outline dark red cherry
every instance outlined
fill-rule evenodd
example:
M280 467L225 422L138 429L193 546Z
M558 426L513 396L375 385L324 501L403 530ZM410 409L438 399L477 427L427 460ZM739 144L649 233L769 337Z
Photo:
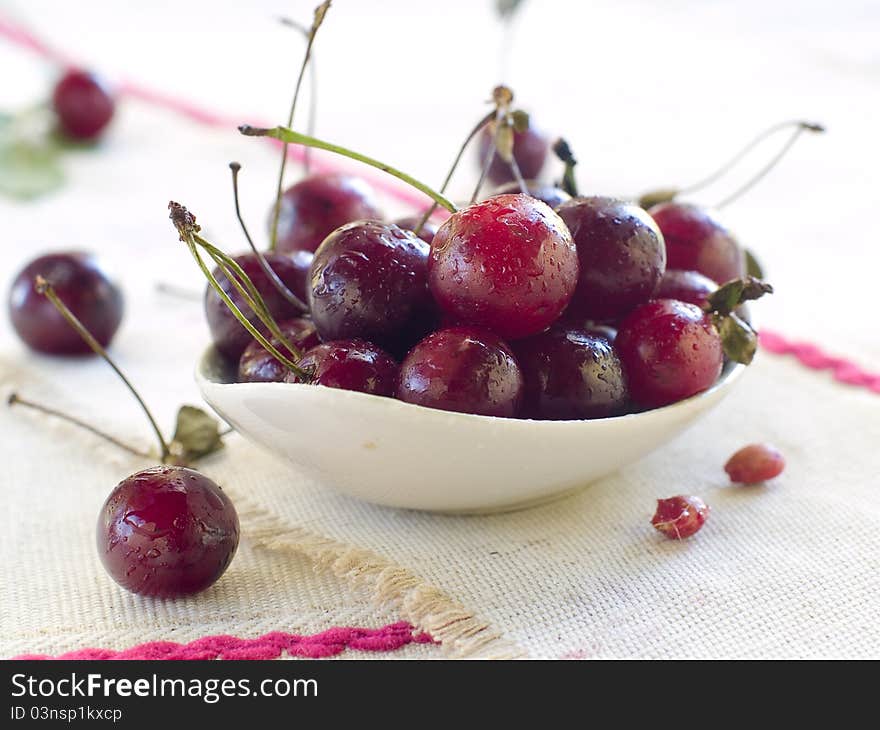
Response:
M490 198L455 213L438 230L432 243L428 268L430 289L440 308L452 320L486 328L505 338L513 339L541 332L556 320L571 300L578 278L578 256L568 229L558 215L545 203L524 194L510 194Z
M702 308L712 293L718 289L717 283L698 272L673 269L667 269L655 293L656 298L674 299L696 305Z
M519 414L523 396L523 374L514 356L506 344L491 332L473 327L453 327L434 332L416 345L407 356L401 366L397 397L406 402L436 409L489 416L513 417Z
M525 417L538 419L561 420L600 418L621 412L627 402L628 394L626 380L620 360L609 340L578 328L555 326L546 332L514 343L514 352L523 372L525 383L525 401L523 411Z
M670 269L694 270L720 284L736 278L742 278L746 273L745 255L739 244L724 226L708 211L691 204L671 202L653 206L649 211L663 234L666 243L667 265Z
M93 335L103 347L109 344L121 323L124 307L122 292L101 267L98 260L90 254L81 252L66 252L41 256L27 265L14 279L9 297L9 313L14 328L23 341L33 349L52 355L71 355L92 354L91 349L61 315L50 300L36 291L34 280L40 274L53 286L59 297Z
M650 216L640 207L632 203L605 197L580 197L563 204L556 210L570 230L576 246L580 263L580 276L570 309L571 314L598 320L611 320L623 316L651 298L665 270L666 258L663 237Z
M348 339L328 342L316 346L307 351L299 363L301 368L313 373L312 384L376 395L393 397L395 391L399 369L398 363L386 352L370 342L358 339ZM286 382L295 383L299 381L293 373L287 373Z
M208 285L205 297L205 313L213 341L218 350L231 359L238 360L252 338L231 312L212 286ZM293 318L302 313L296 307L285 299L264 272L256 256L252 252L233 257L253 282L275 320L280 321ZM302 285L302 267L294 262L289 256L281 254L265 254L266 260L283 283L296 294ZM238 291L228 279L215 269L213 273L224 290L247 317L262 333L269 334L258 318L244 303Z
M538 178L547 158L549 147L548 139L536 129L530 127L523 131L514 133L514 141L513 154L522 176L526 180ZM487 178L496 185L500 185L516 179L511 166L496 153L487 173ZM491 149L493 133L488 125L480 132L478 148L479 152L479 163L481 170Z
M542 201L554 209L563 203L571 200L571 196L562 189L554 185L536 180L525 180L527 194ZM521 192L520 186L516 180L501 186L496 189L493 195L509 194L513 194Z
M393 223L399 227L408 231L415 231L422 219L423 214L408 216L396 219ZM437 230L437 226L430 220L425 222L418 234L419 237L430 245Z
M102 81L96 75L80 70L69 70L56 84L53 95L53 106L57 116L60 129L70 139L85 141L95 139L109 123L114 114L115 104L113 97Z
M338 173L318 173L303 179L286 190L282 195L278 226L276 251L283 252L302 250L315 251L327 235L337 228L352 221L370 219L380 219L382 215L377 206L373 192L366 182L358 178Z
M257 341L253 340L245 349L239 362L238 382L283 382L289 370L272 355ZM313 321L303 318L296 318L279 323L279 328L291 344L302 353L321 343ZM294 360L296 359L278 339L272 336L270 342L284 354Z
M351 338L365 339L391 351L404 353L431 328L434 321L434 306L427 287L427 264L429 245L413 233L397 226L376 221L361 221L342 226L328 236L317 250L311 269L309 299L311 314L323 341Z
M632 399L640 405L647 407L657 407L678 401L708 389L716 382L721 372L724 358L719 334L708 315L695 305L668 299L658 299L643 305L630 314L620 325L615 344L627 377Z
M239 521L233 504L215 483L199 472L185 467L159 466L138 472L121 481L110 494L100 512L97 528L97 546L100 559L110 576L124 588L142 596L177 597L202 591L218 580L233 559L239 540Z

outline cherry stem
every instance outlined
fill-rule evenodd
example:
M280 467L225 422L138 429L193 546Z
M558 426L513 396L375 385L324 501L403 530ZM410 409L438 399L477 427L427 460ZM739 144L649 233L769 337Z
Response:
M238 175L242 166L237 162L231 162L229 166L232 173L232 182L236 215L246 239L262 270L285 300L303 313L308 312L308 306L289 289L275 272L263 254L256 247L248 231L240 210L238 187Z
M476 201L483 185L489 169L497 152L494 137L491 144L475 188L470 200L470 204L473 205Z
M442 185L439 190L441 194L445 193L454 173L464 154L466 149L487 123L489 123L495 116L496 112L493 110L481 118L479 122L473 127L459 149ZM424 226L436 210L438 205L436 201L425 213L414 230L414 234L418 235Z
M302 369L294 362L279 351L250 321L233 301L217 280L200 255L198 247L204 248L220 270L235 287L246 303L260 320L278 340L297 360L301 357L300 351L283 335L254 284L237 262L198 235L200 228L194 216L183 206L171 200L168 205L170 212L169 216L178 232L181 241L185 243L209 283L237 320L271 355L305 382L310 382L312 376Z
M321 24L325 15L331 4L330 0L327 0L315 9L313 22L308 34L306 49L297 79L289 112L287 126L292 126L297 103L306 69L309 64L312 48L317 31ZM288 144L286 141L283 145L272 223L270 242L270 250L275 252L277 243L277 231L280 214L284 175L286 167L288 148Z
M149 458L150 454L135 448L123 442L92 425L58 410L43 405L23 398L16 393L11 393L8 398L7 402L9 406L20 405L65 421L84 429L133 455L144 458Z
M314 54L314 49L312 52L309 64L309 114L307 124L307 133L313 137L316 127L317 101L318 92L316 62ZM280 22L301 32L307 40L310 34L310 29L295 21L289 18L281 17ZM304 171L308 175L311 169L311 148L304 149L303 163Z
M169 447L148 407L132 384L112 359L104 348L58 296L53 287L46 279L38 275L35 280L35 287L37 292L47 297L64 318L96 354L100 355L111 367L127 387L139 404L149 421L160 445L161 460L164 464L170 456Z
M725 198L714 207L718 209L722 208L737 199L763 179L779 162L787 153L804 131L808 131L816 133L824 132L826 128L817 124L800 121L796 122L789 122L772 128L758 137L738 157L745 153L771 133L791 125L797 125L786 143L774 157L755 175L739 188Z
M374 167L399 179L422 192L450 212L454 213L458 210L453 203L427 185L392 167L375 159L338 145L327 142L311 136L299 133L285 127L259 128L248 125L241 125L238 130L245 136L270 137L284 142L298 144L324 150L338 154Z

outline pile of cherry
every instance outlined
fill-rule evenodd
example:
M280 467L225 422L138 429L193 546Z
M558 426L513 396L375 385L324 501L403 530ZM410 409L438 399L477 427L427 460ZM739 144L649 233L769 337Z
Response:
M740 303L770 290L762 282L746 277L745 250L709 211L673 200L648 208L611 197L571 196L559 186L536 181L550 149L546 139L530 127L515 131L511 162L492 158L497 132L486 128L481 135L480 163L490 181L499 186L491 196L453 212L438 228L424 214L385 223L367 184L343 174L311 174L285 191L276 204L277 227L269 253L254 251L233 258L242 279L234 284L220 267L209 275L204 307L215 347L237 367L239 381L304 383L399 399L420 406L483 416L560 420L601 418L667 405L702 392L719 380L726 358L748 363L754 350L754 333L741 318ZM222 575L235 554L240 530L234 506L214 481L176 462L151 415L135 392L159 438L163 465L128 476L112 491L102 507L97 528L98 553L109 574L123 587L144 595L175 597L206 589ZM10 319L18 335L34 350L53 355L101 354L122 375L105 351L123 318L123 294L90 254L64 251L36 258L16 276L9 298ZM65 76L55 97L60 123L71 136L96 137L112 116L113 106L92 76L76 72ZM660 499L652 524L667 536L680 540L695 533L705 522L709 508L697 497ZM733 483L753 483L776 477L784 467L783 457L769 446L752 445L736 453L725 467ZM183 207L172 203L172 219L194 252L199 227ZM256 305L249 308L242 283Z
M250 278L290 344L303 353L299 363L314 384L392 397L422 406L477 415L542 419L585 419L616 415L666 405L702 392L718 381L725 359L722 337L708 302L719 284L746 276L744 249L709 211L672 201L645 210L635 203L607 197L571 197L555 185L528 181L523 195L503 165L491 165L488 173L493 182L505 184L498 192L451 215L438 229L428 222L417 231L420 215L385 223L365 182L347 176L320 174L307 177L286 190L281 200L277 245L265 259L294 297L284 297L252 252L235 259ZM302 374L291 372L248 334L219 295L209 287L204 305L214 344L223 355L238 362L239 381L304 381ZM518 133L514 149L521 171L539 173L549 148L546 140L533 130ZM245 312L247 308L231 281L214 271L225 292ZM253 312L247 318L269 336Z

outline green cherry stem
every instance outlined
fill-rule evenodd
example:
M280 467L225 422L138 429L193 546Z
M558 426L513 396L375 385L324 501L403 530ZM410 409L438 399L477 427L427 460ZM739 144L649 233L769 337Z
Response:
M245 237L261 268L283 298L301 312L304 313L308 311L308 306L289 289L275 272L263 254L258 250L251 237L241 214L238 190L238 176L242 166L237 162L231 162L229 166L232 173L232 178L235 212Z
M496 114L495 109L482 117L479 121L472 129L460 147L456 156L439 190L439 194L444 194L467 148L475 137L483 128L488 123L494 118ZM435 201L432 205L425 213L414 230L414 234L418 235L424 226L436 210L439 204Z
M331 0L326 0L317 7L314 12L314 19L308 35L306 49L297 79L288 117L287 127L292 127L294 115L306 69L309 64L313 43L318 30L323 21L325 15L331 4ZM288 148L288 143L284 141L278 178L275 204L273 213L270 242L270 250L275 252L277 243L277 231L280 214L281 202L283 187L283 181L286 167Z
M445 209L453 213L457 211L456 206L445 197L428 186L405 173L375 159L336 144L330 143L311 136L299 133L285 127L259 128L248 125L241 125L238 130L245 136L270 137L286 143L298 144L335 153L366 164L389 174L397 178L425 194Z
M36 291L47 298L64 318L96 354L100 355L116 373L132 394L144 412L160 444L161 460L165 464L170 456L169 447L148 407L132 384L112 359L104 348L58 296L53 287L46 279L38 275L35 280Z
M135 448L121 441L115 437L82 420L55 409L21 397L16 393L11 393L6 401L9 406L20 405L44 414L55 417L81 428L113 444L119 448L133 455L144 458L149 458L150 454Z
M309 62L309 109L307 125L307 134L314 136L316 126L317 104L318 91L316 62L314 49L312 49ZM293 28L303 34L307 41L312 30L289 18L283 17L279 21L284 25ZM308 175L311 169L311 148L306 148L304 152L303 163L304 172Z

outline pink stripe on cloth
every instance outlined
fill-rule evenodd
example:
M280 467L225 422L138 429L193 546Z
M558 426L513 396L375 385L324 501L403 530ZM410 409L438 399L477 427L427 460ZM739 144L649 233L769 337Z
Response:
M763 348L772 353L780 355L793 355L802 365L815 370L828 370L838 382L867 389L880 395L880 373L870 372L848 359L831 355L812 343L791 340L778 333L762 329L760 333L760 343Z
M425 633L415 633L413 627L404 621L376 629L335 627L321 633L309 636L274 632L252 639L244 639L226 635L207 636L185 644L166 641L149 642L124 650L88 648L65 653L54 657L46 655L28 654L16 656L13 660L213 660L265 660L276 659L284 653L290 656L310 658L324 658L337 655L347 649L374 652L394 651L410 644L433 643L433 639Z

